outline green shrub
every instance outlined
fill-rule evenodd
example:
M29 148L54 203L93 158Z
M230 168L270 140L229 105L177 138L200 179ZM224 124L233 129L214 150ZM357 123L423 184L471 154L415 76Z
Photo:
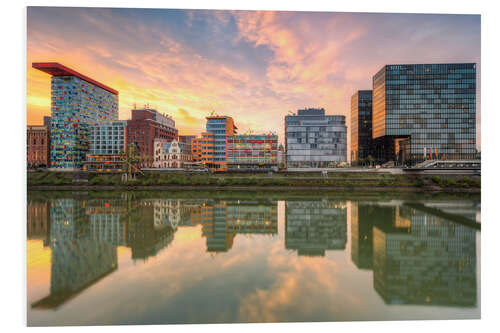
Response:
M437 176L433 176L431 179L433 182L439 185L442 185L442 181L441 177Z
M388 184L388 182L384 179L380 179L377 184L379 186L387 186Z
M94 177L89 180L89 184L92 185L97 185L102 184L103 180L100 177L96 176Z
M447 179L446 182L446 186L456 186L457 184L455 180L451 179Z
M422 181L420 178L419 178L415 180L414 185L414 186L419 187L425 186L424 185L423 179Z

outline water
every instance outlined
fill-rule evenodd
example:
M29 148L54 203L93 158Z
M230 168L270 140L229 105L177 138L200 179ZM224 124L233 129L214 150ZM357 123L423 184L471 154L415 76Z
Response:
M94 194L69 192L28 192L27 288L28 326L76 325L206 323L444 319L480 319L480 232L476 222L480 222L480 198L414 197L405 199L371 196L286 195L258 193L149 193L111 192Z

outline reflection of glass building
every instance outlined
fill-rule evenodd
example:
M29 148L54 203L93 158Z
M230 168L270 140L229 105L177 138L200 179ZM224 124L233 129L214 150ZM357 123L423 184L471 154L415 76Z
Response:
M372 269L372 258L373 250L372 248L373 244L372 240L373 238L373 234L372 230L374 221L373 213L374 207L360 204L356 202L351 202L351 259L356 266L360 269Z
M443 218L421 212L412 208L397 207L399 219L391 223L379 223L373 230L373 253L374 287L387 304L428 304L452 306L475 306L477 289L476 282L476 237L474 229L452 222Z
M50 168L80 169L89 149L89 125L103 124L111 120L118 120L118 92L98 82L57 63L33 63L33 67L52 75L51 86L51 145Z
M116 246L98 242L89 234L88 223L82 203L83 202L70 199L53 200L51 204L50 221L51 272L50 295L32 304L33 308L56 308L80 292L115 270L117 266L117 259Z
M311 109L298 110L297 114L289 115L285 116L285 142L286 164L287 168L316 167L322 168L335 166L339 163L347 161L347 145L345 116L335 115L325 115L325 109L317 109L309 108Z
M476 65L472 63L455 64L385 65L373 78L373 135L378 161L394 160L411 164L428 159L475 159L476 136Z
M324 201L286 201L285 245L286 249L298 250L299 255L319 256L324 256L326 250L340 250L345 248L347 237L347 217L345 204L340 202Z
M353 162L360 158L366 159L372 152L372 90L359 90L351 98L351 126L350 130L351 136L351 162Z

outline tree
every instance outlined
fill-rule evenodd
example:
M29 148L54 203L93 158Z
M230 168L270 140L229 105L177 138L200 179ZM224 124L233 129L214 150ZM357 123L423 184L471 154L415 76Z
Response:
M372 156L370 154L367 158L368 161L371 167L374 163L375 161L375 158Z
M357 164L360 165L364 165L365 163L365 159L364 159L360 157L357 159Z
M123 169L127 169L128 179L131 179L134 173L138 172L142 174L142 172L140 168L140 157L138 153L138 150L135 144L131 144L127 147L126 151L121 153L120 155L123 161L123 165L124 165Z

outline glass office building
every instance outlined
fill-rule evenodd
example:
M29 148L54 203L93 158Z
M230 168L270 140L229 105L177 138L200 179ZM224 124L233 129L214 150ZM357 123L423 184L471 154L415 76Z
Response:
M121 153L125 152L126 121L116 120L118 121L113 121L100 125L96 125L90 126L90 131L89 135L90 143L90 154L95 155L118 155Z
M89 150L89 134L91 125L101 125L118 118L118 92L100 83L77 72L57 63L33 63L33 67L52 75L51 84L51 145L50 168L80 169Z
M286 164L286 168L311 168L309 167L321 168L334 167L347 160L347 153L345 116L335 115L325 115L325 111L323 108L319 109L308 109L298 110L297 114L289 115L285 116L285 142Z
M365 159L372 154L372 90L358 90L351 98L351 127L350 131L351 135L351 162L361 159Z
M213 137L213 155L207 156L206 166L216 171L227 171L227 163L228 159L227 148L227 138L236 134L237 127L236 127L232 118L228 116L208 116L206 124L206 133L202 134L208 134Z
M410 165L429 159L474 159L476 144L476 63L461 63L459 64L425 64L403 65L385 65L373 78L373 135L378 161L386 161L391 160Z

